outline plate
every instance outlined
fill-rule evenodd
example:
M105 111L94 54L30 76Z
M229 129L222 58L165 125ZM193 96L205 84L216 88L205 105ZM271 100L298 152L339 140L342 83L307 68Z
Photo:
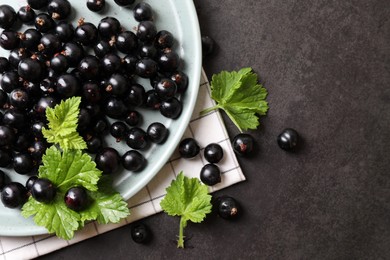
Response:
M143 0L152 6L154 13L154 20L158 30L167 30L173 33L176 40L175 47L183 62L183 71L189 76L189 86L183 97L183 111L178 119L169 119L164 117L157 111L139 110L145 118L141 128L145 129L152 122L162 122L169 130L169 137L163 145L153 145L146 150L141 152L149 162L143 171L136 173L122 170L114 175L114 187L125 199L129 199L147 184L159 171L168 160L178 144L188 124L194 108L198 92L201 69L201 46L199 25L194 5L192 0ZM133 17L131 8L118 7L113 1L106 1L107 6L103 13L97 14L88 10L85 5L86 1L70 0L73 8L72 13L73 22L81 17L97 25L100 20L107 16L114 16L119 20L124 28L133 31L137 23ZM22 236L43 234L47 233L47 229L35 225L32 219L26 219L20 215L20 210L5 208L0 202L0 236ZM107 137L106 142L117 149L121 154L130 149L126 144L118 143L111 137ZM10 174L12 180L25 183L27 176L12 173L12 169L1 169ZM26 0L6 1L17 10L22 6L26 4ZM150 88L149 80L139 79L139 83L143 85L146 89ZM1 49L0 56L8 57L8 51ZM19 30L24 31L25 27Z

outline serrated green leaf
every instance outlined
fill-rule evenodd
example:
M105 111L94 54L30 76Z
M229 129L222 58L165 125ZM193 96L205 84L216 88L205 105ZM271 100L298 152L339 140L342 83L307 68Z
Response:
M79 106L81 102L81 97L72 97L65 100L61 101L61 103L57 105L53 108L46 108L46 117L49 122L48 124L49 128L55 132L59 136L66 136L75 131L77 127L79 111Z
M223 109L229 117L238 128L242 131L250 129L256 129L259 124L259 120L258 115L266 115L268 108L268 104L265 100L267 96L267 90L262 85L258 83L258 76L253 72L251 68L243 68L237 72L235 71L229 72L223 71L219 74L213 75L211 85L211 97L216 101L217 105L213 107L203 110L200 114L204 114L216 109Z
M46 116L48 120L49 129L41 129L44 136L49 143L58 144L63 150L76 149L83 149L88 148L83 138L78 134L77 129L79 110L79 106L81 101L81 97L73 97L67 99L54 107L55 108L46 108Z
M178 247L184 247L183 231L187 224L188 220L195 223L199 223L203 221L207 214L211 212L212 205L211 204L211 195L208 194L208 187L195 178L189 178L184 176L183 172L180 172L176 179L171 182L170 186L166 189L167 193L164 198L160 203L160 205L164 212L171 216L181 216L178 243Z
M96 191L98 181L102 173L96 168L96 164L92 161L90 156L79 150L69 150L61 152L57 147L51 146L42 158L43 165L39 167L39 176L45 178L50 179L57 188L63 191L65 191L74 186L82 186L91 191Z
M45 227L49 233L55 233L59 237L67 240L72 238L74 236L74 232L80 228L79 219L79 214L67 208L65 204L58 201L48 204L42 203L37 201L30 197L28 201L24 205L22 209L22 215L27 218L28 217L33 216L34 221L37 225ZM57 201L61 197L57 196Z

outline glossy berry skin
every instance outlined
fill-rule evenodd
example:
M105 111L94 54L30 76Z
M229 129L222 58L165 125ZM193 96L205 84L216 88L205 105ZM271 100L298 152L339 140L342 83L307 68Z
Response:
M33 28L29 28L20 36L21 40L20 45L30 51L34 52L37 51L42 35L39 31Z
M141 58L136 64L135 69L135 73L139 76L143 78L152 78L156 76L157 74L158 69L158 65L157 62L150 58Z
M28 108L29 108L30 104L29 96L27 92L22 89L16 89L12 91L9 96L9 101L12 106L20 110L24 110Z
M125 54L129 54L136 50L138 46L138 41L137 37L133 32L129 31L123 31L117 35L115 43L115 48L116 46L117 50Z
M23 6L18 10L17 15L18 19L23 22L21 23L28 24L33 24L34 22L35 16L36 18L36 14L35 12L30 6L26 5L27 6Z
M22 206L27 200L28 199L27 190L24 185L21 184L17 182L10 182L4 186L1 192L1 200L4 206L10 208L17 208Z
M164 143L168 136L169 132L165 125L159 122L154 122L149 125L146 131L148 138L151 142L155 143L160 144Z
M17 18L17 15L15 11L11 6L3 4L4 5L0 5L0 27L4 29L7 29L13 26Z
M214 164L207 164L203 166L200 172L200 180L205 184L209 186L212 186L220 182L221 182L221 174L220 170L218 166Z
M25 185L26 188L31 195L31 190L34 183L38 178L38 176L34 175L30 177L29 177L26 182Z
M161 49L171 48L174 44L174 39L173 34L166 30L162 30L158 32L155 37L154 43L157 48L163 50Z
M137 29L136 34L139 40L143 42L152 42L154 39L157 33L157 30L155 24L152 22L154 21L141 21L138 25Z
M141 3L136 4L133 9L133 13L135 20L139 22L141 21L152 20L153 16L152 7L148 4L144 2L139 2Z
M287 128L283 130L281 134L279 134L277 138L277 142L280 148L287 151L292 151L297 147L299 140L299 136L296 130L295 130L291 128Z
M211 163L218 163L223 157L223 150L221 146L219 144L215 143L211 143L207 145L204 150L204 156L207 161Z
M5 93L10 93L10 92L18 87L19 87L19 76L17 72L12 70L4 72L0 78L0 85L3 91L7 92Z
M255 142L253 137L251 135L243 133L240 133L235 136L232 142L233 149L236 154L243 156L248 156L252 154L253 153L254 145Z
M131 236L134 242L142 244L149 243L152 237L151 231L149 229L145 224L141 223L133 223L131 227Z
M134 3L136 1L134 0L114 0L115 3L120 6L128 6Z
M46 13L39 13L35 18L34 24L36 29L40 32L42 33L46 33L55 28L56 23L55 22L51 17L51 16Z
M5 146L11 146L14 142L16 140L16 136L14 130L11 128L7 126L0 126L0 147Z
M69 66L68 60L65 55L61 54L56 54L51 58L49 63L50 65L50 69L52 69L55 73L59 74L64 73L68 70Z
M163 100L160 105L160 113L164 116L168 118L175 119L179 117L182 111L182 103L176 98L175 97L165 100Z
M56 193L56 188L52 182L48 179L44 178L37 178L33 183L31 189L31 194L34 199L40 202L45 203L49 203L53 201L55 197Z
M120 121L113 122L110 128L110 133L115 139L116 137L116 141L119 142L124 138L128 130L128 128L126 124L124 122Z
M55 30L55 34L59 37L62 42L67 42L72 40L75 32L75 30L72 24L65 21L61 21L56 25Z
M87 22L81 21L79 26L76 27L75 32L75 40L79 43L85 46L89 46L95 43L98 38L98 31L95 25L89 22Z
M76 67L79 63L84 57L85 55L83 47L79 44L74 42L68 42L64 44L62 54L68 59L68 63L70 67Z
M34 165L33 159L32 158L29 154L25 153L18 153L20 154L14 155L13 160L13 167L15 171L16 172L20 174L27 174L33 171Z
M42 9L48 5L49 1L50 0L27 0L27 4L32 8L37 10L38 9Z
M102 19L101 20L98 25L98 31L101 38L109 40L110 39L112 39L110 38L119 34L121 30L121 25L119 21L119 20L114 17L106 17Z
M123 101L123 100L113 97L109 97L106 101L104 105L104 110L107 116L114 119L122 119L126 116L127 112L127 108Z
M155 92L161 100L166 100L170 98L174 97L177 91L177 87L176 83L172 80L168 78L161 78L154 86L154 88Z
M60 39L56 34L47 33L43 35L40 40L40 44L38 46L38 50L42 52L43 54L48 55L52 55L60 51L62 47L62 43Z
M99 59L94 56L90 55L86 55L80 62L77 68L80 74L80 77L85 80L92 80L98 78L100 71L100 64Z
M3 30L1 34L0 35L0 47L1 47L6 50L11 50L16 48L19 46L20 40L18 33L12 30Z
M130 126L135 126L139 125L142 119L142 115L137 111L134 110L130 111L129 110L128 114L125 119L124 119L126 123Z
M65 19L70 15L71 11L71 5L69 1L67 0L50 0L48 5L47 8L48 13L52 16L53 19L60 20Z
M183 71L175 71L170 74L170 79L174 81L176 83L177 89L177 93L181 94L187 91L189 81L188 77L187 73L186 75Z
M144 88L142 85L135 83L130 85L128 92L125 98L125 102L130 106L138 107L143 105L145 101L146 97L146 93Z
M148 143L147 135L145 131L138 127L134 127L130 129L126 135L125 139L126 143L130 148L135 149L144 149L148 146L149 142Z
M7 167L11 164L12 160L12 159L11 155L9 151L4 149L0 149L0 167Z
M56 87L58 93L63 97L67 98L76 95L80 89L80 85L79 81L75 76L71 74L66 73L64 74L63 74L57 78Z
M80 186L76 186L78 187L73 187L69 189L66 193L64 197L64 201L67 207L77 212L79 212L87 208L90 204L90 200L87 191L84 187Z
M8 181L8 177L4 172L0 170L0 191L2 190L5 185L6 185Z
M180 155L184 158L192 158L198 155L200 151L200 148L198 144L195 139L191 138L184 138L179 144L178 150L179 150Z
M225 219L231 220L235 219L239 216L240 212L240 207L238 203L233 197L227 196L221 196L217 198L216 198L215 202L213 206L214 206L219 216Z
M113 148L109 147L105 147L100 151L96 154L95 161L97 168L103 172L103 174L111 174L117 171L119 167L120 163L120 156L117 150Z
M103 10L105 6L105 0L87 0L87 1L86 5L89 10L95 12L99 12Z
M130 150L128 151L122 155L122 161L121 161L124 168L127 170L135 172L141 171L145 166L146 162L146 160L143 155L139 152L135 150Z
M179 55L175 52L174 51L170 51L161 54L158 59L158 65L160 70L164 72L171 72L176 71L179 67L180 63L180 59Z

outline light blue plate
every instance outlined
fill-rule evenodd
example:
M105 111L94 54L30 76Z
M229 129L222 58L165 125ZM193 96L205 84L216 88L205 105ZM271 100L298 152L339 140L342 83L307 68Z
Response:
M148 164L142 172L134 173L124 170L115 175L114 186L125 199L129 199L147 184L158 172L168 160L179 142L188 124L195 105L198 92L202 62L200 32L195 8L192 0L143 0L152 6L154 11L154 20L158 30L167 30L173 33L177 41L175 47L183 61L183 70L190 78L188 89L183 98L183 110L181 116L175 120L167 119L155 111L140 110L145 120L141 126L144 130L150 123L158 121L168 127L170 131L169 137L163 145L154 145L145 151L141 151L148 160ZM103 18L107 16L113 16L117 18L125 29L134 30L137 24L133 17L131 8L121 8L112 1L105 1L108 5L105 12L100 14L93 13L86 8L85 1L69 0L72 4L74 25L79 17L84 17L86 21L90 21L96 24ZM46 229L35 225L32 219L26 219L22 217L19 210L5 208L0 201L0 236L22 236L43 234L48 233ZM109 146L113 146L122 154L130 148L124 143L116 143L114 139L110 137L106 140ZM10 169L3 169L14 180L24 184L27 177L15 173ZM0 4L6 3L14 7L16 11L25 4L26 0L9 1L1 0ZM149 80L138 80L146 88L150 88ZM0 56L8 57L8 51L1 49Z

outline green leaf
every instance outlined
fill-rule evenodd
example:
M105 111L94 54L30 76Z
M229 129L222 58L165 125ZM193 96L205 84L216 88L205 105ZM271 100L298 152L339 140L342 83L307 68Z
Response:
M79 219L79 214L76 212L69 209L62 201L58 201L59 197L57 195L57 201L50 204L41 203L35 200L31 196L29 199L22 207L22 215L27 218L34 215L34 220L37 225L45 227L49 233L55 233L59 237L65 239L70 239L74 236L74 232L80 228Z
M39 176L45 178L50 179L57 188L65 192L70 188L76 186L82 186L91 191L96 191L98 181L102 173L96 168L96 164L92 161L90 156L79 150L66 150L62 152L54 146L50 146L42 158L43 165L39 167Z
M81 97L71 97L62 102L58 105L53 108L46 108L46 116L48 120L49 129L41 129L44 136L49 143L58 143L63 150L74 149L83 149L87 148L86 144L82 137L78 135L77 129L79 110L79 106L81 102Z
M98 221L98 223L105 224L110 223L116 223L130 214L127 202L125 202L119 193L115 191L112 187L112 179L108 176L102 176L98 184L98 191L91 193L90 195L93 200L92 204L87 211L80 212L82 220L87 220L94 219Z
M66 136L74 132L77 127L79 111L79 106L81 102L81 97L72 97L65 100L61 101L61 103L53 108L46 108L46 117L49 122L48 124L49 128L56 132L57 136Z
M265 100L267 96L267 90L262 85L258 83L258 76L253 72L251 68L243 68L237 72L235 71L229 72L223 71L219 74L213 75L211 85L211 97L216 101L217 105L213 107L203 110L200 114L204 114L216 109L223 109L229 117L241 132L250 129L256 129L259 125L259 120L258 115L266 115L268 108L268 104Z
M161 208L170 216L181 216L180 224L178 246L179 247L184 247L183 232L188 220L195 223L199 223L203 221L207 214L211 212L212 205L211 204L211 195L208 194L208 187L195 178L189 178L184 176L183 172L180 172L176 179L171 182L170 186L166 189L167 193L164 198L160 203Z

